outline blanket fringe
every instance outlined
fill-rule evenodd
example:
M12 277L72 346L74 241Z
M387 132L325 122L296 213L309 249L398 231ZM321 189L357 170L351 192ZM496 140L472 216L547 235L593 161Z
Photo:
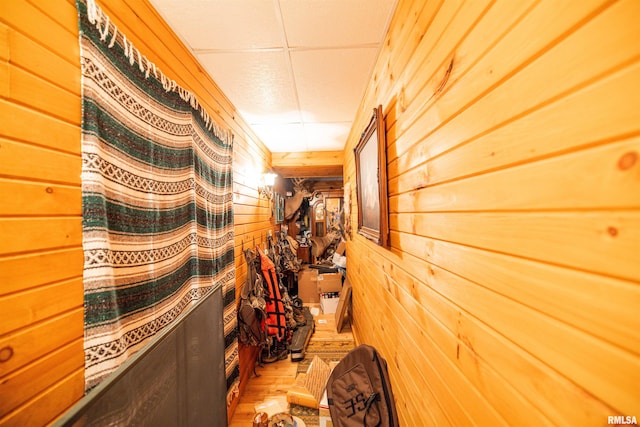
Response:
M146 56L142 55L138 49L134 47L133 43L128 41L123 33L118 31L117 26L111 22L108 15L104 13L94 0L86 0L87 6L87 17L90 23L94 25L100 35L100 40L106 43L110 32L113 32L108 47L112 48L120 36L125 57L129 59L130 66L134 66L137 61L139 70L144 73L145 78L149 78L152 72L155 78L161 82L164 89L168 92L176 92L184 101L189 103L194 110L198 111L203 119L208 130L214 133L214 135L228 145L233 144L233 136L230 130L224 128L214 121L205 109L199 102L194 94L178 85L174 80L168 77L151 61Z

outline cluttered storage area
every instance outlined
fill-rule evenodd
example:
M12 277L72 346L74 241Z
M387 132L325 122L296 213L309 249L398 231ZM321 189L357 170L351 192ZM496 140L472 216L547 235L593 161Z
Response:
M372 347L355 345L349 321L351 286L346 276L347 263L346 238L350 230L348 222L349 194L344 192L341 180L278 179L273 186L273 215L280 229L266 238L266 243L255 245L251 242L243 244L244 260L247 264L247 279L242 289L238 310L239 340L242 345L256 348L255 368L231 421L231 425L278 426L333 426L331 416L352 420L384 416L393 422L396 417L385 362ZM371 375L351 369L356 365L372 371ZM362 378L372 378L360 386L353 385ZM334 405L338 401L350 401L350 405ZM337 415L338 410L351 413Z

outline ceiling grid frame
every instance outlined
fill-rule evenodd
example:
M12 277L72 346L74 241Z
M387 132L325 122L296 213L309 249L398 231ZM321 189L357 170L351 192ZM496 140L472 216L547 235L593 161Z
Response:
M149 0L152 5L190 50L237 109L239 113L271 152L310 152L343 150L361 99L372 72L398 0Z

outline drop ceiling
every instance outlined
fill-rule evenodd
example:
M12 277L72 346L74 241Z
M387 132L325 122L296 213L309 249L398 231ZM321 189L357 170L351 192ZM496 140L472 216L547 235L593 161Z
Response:
M371 74L397 0L149 0L191 51L267 147L274 153L342 150Z

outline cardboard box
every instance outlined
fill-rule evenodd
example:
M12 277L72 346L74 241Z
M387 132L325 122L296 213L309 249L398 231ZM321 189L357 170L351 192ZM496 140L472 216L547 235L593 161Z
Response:
M339 296L330 297L326 297L321 295L320 298L320 303L323 314L332 314L336 312L340 300Z
M311 408L318 409L318 402L312 393L308 389L306 385L307 373L301 373L297 375L294 385L287 390L286 398L288 403L290 403Z
M341 273L325 273L317 275L317 291L319 294L323 293L336 292L340 292L342 289L342 281L343 277Z
M341 256L342 256L345 254L346 248L346 243L345 241L341 241L337 246L335 252L336 253Z
M302 373L298 375L294 386L287 391L287 402L293 403L317 409L324 393L327 381L332 369L331 365L328 364L317 356L315 356L310 365L306 373Z
M304 303L316 303L320 302L318 288L318 270L305 267L298 272L298 296Z

